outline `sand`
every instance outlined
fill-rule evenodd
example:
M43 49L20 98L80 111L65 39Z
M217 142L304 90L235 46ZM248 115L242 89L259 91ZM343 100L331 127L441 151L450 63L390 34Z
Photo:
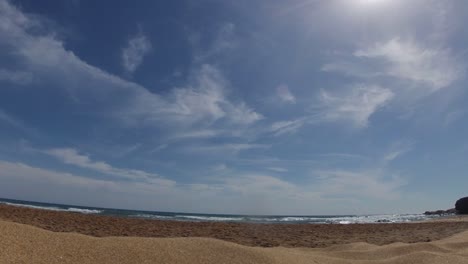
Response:
M323 264L328 263L416 263L433 264L449 263L453 264L462 263L468 263L468 231L439 241L408 244L402 243L395 243L383 246L378 246L365 243L355 243L318 249L302 248L288 248L280 247L272 248L250 247L210 238L148 238L114 237L99 238L73 233L57 233L31 226L4 221L0 221L0 263L95 263L217 263L319 263Z
M0 205L0 263L175 263L316 263L423 263L427 264L436 263L468 263L468 222L466 217L453 217L430 222L394 224L317 225L313 224L253 224L163 221L125 218L41 210L28 208Z
M396 242L413 243L439 240L453 235L468 230L468 221L451 221L398 224L355 224L351 225L311 224L257 224L197 222L163 221L112 217L95 215L87 215L76 213L50 211L4 205L0 205L0 219L34 226L54 232L73 232L98 237L120 236L135 237L153 237L164 238L187 237L197 237L214 238L247 246L266 247L304 247L315 248L359 242L364 242L377 245L384 245Z

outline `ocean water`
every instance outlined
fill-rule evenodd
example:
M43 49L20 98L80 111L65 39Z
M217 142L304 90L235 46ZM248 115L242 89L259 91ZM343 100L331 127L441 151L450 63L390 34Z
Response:
M298 223L321 224L342 224L365 223L401 223L417 221L422 221L436 218L441 216L427 216L423 214L391 214L369 215L306 215L302 216L272 215L261 215L257 216L253 215L235 215L213 214L200 214L167 212L130 210L89 207L35 202L6 199L0 198L0 204L4 204L23 207L47 210L58 211L73 212L85 214L91 214L148 219L184 221L203 221L226 222L263 223Z

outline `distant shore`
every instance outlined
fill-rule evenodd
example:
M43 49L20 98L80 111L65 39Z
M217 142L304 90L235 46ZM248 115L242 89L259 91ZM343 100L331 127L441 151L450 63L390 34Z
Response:
M215 222L189 222L154 220L115 217L43 210L5 205L0 205L0 220L14 222L29 225L56 232L70 232L99 237L172 237L195 237L214 238L247 246L268 247L301 247L318 248L358 242L364 242L379 245L384 245L396 242L412 243L439 240L453 235L468 230L468 218L458 216L443 218L432 221L413 223L359 224L340 225L324 224L258 224Z

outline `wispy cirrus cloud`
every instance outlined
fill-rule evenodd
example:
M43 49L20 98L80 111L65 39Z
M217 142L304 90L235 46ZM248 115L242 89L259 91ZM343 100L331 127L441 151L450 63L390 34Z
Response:
M332 94L324 90L321 91L319 104L316 108L317 110L311 120L311 122L334 122L338 121L343 122L348 122L358 128L366 127L368 125L369 119L373 114L388 103L392 99L394 95L391 90L377 86L372 85L370 86L362 84L352 87L347 91L340 94Z
M167 201L159 202L166 195L176 195L174 184L163 184L156 181L152 182L130 181L118 181L106 179L98 179L82 175L32 166L21 162L16 162L0 161L0 179L3 183L0 187L1 191L6 195L13 198L52 202L60 200L62 203L77 204L90 204L90 201L97 206L120 208L124 207L129 208L147 208L156 202L160 208L164 208ZM180 204L174 199L172 206ZM151 199L151 203L147 203L147 199Z
M27 72L10 70L6 69L0 69L0 81L5 81L16 84L21 85L25 85L30 84L33 79L33 77L31 73Z
M247 214L256 212L265 214L280 213L285 214L314 213L330 213L339 209L341 213L357 213L348 207L340 207L341 201L348 205L353 201L365 200L371 198L378 201L395 200L402 198L401 188L407 183L403 179L384 170L364 170L360 171L338 170L329 170L315 171L313 174L315 181L298 184L283 178L260 173L232 172L228 171L221 176L219 170L213 171L217 176L206 181L194 181L187 183L167 182L163 179L148 181L134 181L120 180L121 176L135 177L133 170L115 168L104 162L94 161L87 156L70 149L49 150L51 156L57 158L67 164L107 175L118 175L120 178L98 178L33 166L20 162L0 161L0 191L11 197L55 201L55 199L72 204L81 203L87 204L88 199L96 201L95 205L104 207L151 208L158 210L169 210L176 208L189 212L240 213ZM271 171L286 172L284 168L272 167ZM234 206L226 208L226 202L231 202ZM24 194L20 196L14 193L20 190ZM225 171L225 165L219 168Z
M87 63L65 48L63 41L55 37L52 30L43 25L38 17L28 16L5 0L0 0L0 12L4 26L0 27L0 43L4 48L3 52L13 55L24 67L21 71L34 75L38 84L46 84L51 87L64 87L68 92L72 101L80 103L86 103L91 111L97 112L110 116L126 125L164 127L164 129L192 129L208 129L215 123L223 123L227 126L248 126L262 119L262 115L242 101L229 98L228 92L231 88L229 82L217 67L207 64L197 65L191 72L186 85L172 89L164 95L152 92L147 88L136 83L125 80ZM134 71L148 49L149 45L145 36L140 35L131 40L124 60L130 71ZM30 33L34 31L47 33Z
M386 175L386 172L382 170L354 171L334 169L336 170L330 170L318 171L313 174L318 175L319 184L321 192L325 195L352 196L373 198L384 199L388 199L392 200L400 197L399 189L408 183L403 178L398 175Z
M279 167L268 167L267 169L272 171L279 172L288 172L288 169Z
M312 194L301 194L299 188L293 184L278 178L266 175L256 174L241 175L234 177L217 178L216 182L167 185L163 185L152 182L148 183L127 181L118 181L106 179L97 179L81 175L32 166L19 162L0 161L0 179L2 183L0 187L1 192L15 198L48 201L54 201L58 198L61 202L73 204L87 204L89 200L93 200L97 206L120 208L153 208L153 210L170 210L177 207L186 212L249 213L259 213L271 214L279 203L286 204L304 197L311 198ZM309 207L314 200L308 199L308 203L304 202L293 208L289 211L298 213L300 208ZM231 201L234 206L229 208L225 206L227 201ZM20 190L25 194L19 196L14 193Z
M254 149L265 149L270 148L270 145L261 144L241 143L224 143L226 144L207 145L191 146L183 149L186 151L204 153L224 153L224 154L228 153L235 154L241 151L249 150Z
M138 67L142 64L144 57L151 51L152 47L151 43L147 36L140 32L138 34L129 38L126 46L122 50L122 64L124 68L128 73L132 73L136 71Z
M21 122L15 118L12 117L0 109L0 121L4 122L10 125L17 127L23 127L23 126L22 122Z
M405 41L395 38L383 43L378 43L371 47L355 51L353 56L374 60L380 60L384 62L380 72L385 75L419 83L431 92L448 87L463 76L464 66L452 54L450 49L446 49L425 47L413 41Z
M279 136L287 134L291 134L295 133L301 128L305 125L307 119L305 118L301 118L293 120L283 121L274 122L271 126L269 131L275 136Z
M322 92L320 101L326 105L335 105L323 117L328 120L343 120L342 116L348 113L359 127L365 127L368 119L375 111L392 100L408 105L408 102L414 102L437 91L444 90L451 87L458 81L463 80L466 71L465 66L450 49L432 45L424 45L414 40L404 40L400 38L393 38L388 41L374 43L356 50L344 60L339 58L322 66L322 71L350 76L356 78L355 82L363 83L362 88L355 89L340 99L329 96L327 92ZM385 83L385 88L380 88L379 83ZM353 101L355 106L350 105Z
M225 131L215 130L210 130L206 129L204 130L197 130L186 132L181 132L177 133L169 138L169 140L176 140L191 139L208 138L217 136L225 133Z
M0 110L0 124L4 123L10 126L28 133L34 133L38 132L34 129L28 126L21 120L17 118L12 116L6 112L1 109Z
M413 143L404 141L398 141L394 143L393 143L390 148L388 152L384 155L383 159L384 163L389 163L405 154L413 149Z
M213 66L205 64L198 70L194 72L193 80L189 86L184 88L175 88L167 97L163 98L154 94L140 93L131 99L121 116L125 118L130 122L140 121L144 123L156 123L161 121L169 123L179 123L180 125L187 126L196 123L208 126L222 119L228 123L239 125L249 125L263 119L262 115L242 102L236 103L229 101L225 94L229 84L220 71Z
M294 104L296 103L296 98L292 93L287 85L283 84L280 84L276 89L276 93L281 102L289 103Z
M169 180L165 179L155 173L151 173L140 170L118 168L114 167L107 163L102 161L94 161L87 155L79 153L76 149L70 148L61 148L57 149L51 149L40 151L55 158L66 164L73 165L82 168L91 170L108 175L111 175L126 179L138 181L142 181L149 182L162 185L174 185L176 182Z
M202 64L224 54L229 51L231 51L237 47L239 43L237 42L239 41L236 35L236 24L229 22L219 25L219 27L211 43L207 48L201 41L201 37L198 32L193 32L189 39L193 47L195 55L194 62Z
M403 40L399 38L394 38L385 42L379 42L357 50L352 53L352 57L346 60L339 60L323 65L321 69L327 72L336 72L366 80L374 80L381 77L390 77L405 81L413 82L418 87L424 88L430 93L447 87L464 77L465 65L447 48L439 48L422 45L415 41L411 40Z

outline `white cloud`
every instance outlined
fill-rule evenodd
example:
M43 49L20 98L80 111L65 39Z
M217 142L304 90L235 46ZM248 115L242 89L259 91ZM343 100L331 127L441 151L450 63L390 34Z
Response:
M286 134L292 134L296 132L304 125L306 120L304 118L300 119L299 119L287 121L281 121L275 122L271 125L270 132L271 132L276 136L278 136Z
M1 121L16 127L21 127L24 125L21 122L16 119L12 117L6 113L4 111L0 110L0 121Z
M123 66L127 72L131 73L135 72L137 68L141 65L145 56L151 51L152 46L149 40L144 34L140 32L140 33L134 36L129 39L126 47L122 51L122 62Z
M32 200L100 206L105 207L171 211L175 209L187 212L254 214L336 214L336 212L347 214L374 212L382 212L380 207L367 207L368 203L359 204L359 197L364 201L369 198L380 201L399 199L399 188L405 184L399 177L384 178L382 172L370 172L324 171L315 173L320 176L318 184L295 184L284 179L262 174L242 174L236 173L215 178L212 182L197 182L186 184L162 184L151 182L120 181L115 179L99 179L27 165L19 162L0 161L0 192L7 197ZM93 167L86 159L79 158L71 162ZM356 201L365 211L355 211L350 205L356 205ZM404 206L400 206L399 212L406 210Z
M241 151L253 149L265 149L271 147L268 145L259 144L239 143L226 143L228 144L207 145L197 146L193 146L186 148L185 149L185 150L195 152L216 153L237 153Z
M288 86L283 84L281 85L280 85L276 88L276 92L278 97L282 102L295 104L296 103L296 99L294 95L291 92Z
M167 144L162 144L158 146L150 151L149 152L149 153L153 153L161 151L169 147L169 145Z
M219 56L221 56L227 52L231 51L236 48L239 43L236 37L236 25L232 23L225 23L227 24L221 25L211 44L206 50L204 46L206 46L199 42L201 38L199 33L193 32L189 39L189 40L193 46L195 55L195 62L199 63L203 63Z
M214 42L213 41L213 46L211 50L216 53L225 50L231 49L235 47L237 43L235 37L236 25L232 23L226 23L219 29L218 34Z
M316 116L312 118L312 122L334 122L338 121L343 122L349 122L356 127L360 128L368 126L369 117L390 101L394 95L391 90L377 86L357 85L359 86L352 87L349 92L337 95L333 95L323 90L321 92L319 110L316 114Z
M30 166L23 163L0 161L0 192L8 197L32 200L101 206L102 207L124 208L168 211L176 209L188 212L238 213L265 213L284 212L293 208L286 205L290 202L291 196L298 190L295 186L278 178L262 175L248 175L219 179L217 183L206 184L200 183L173 185L160 185L152 183L144 183L125 181L101 180L64 172ZM231 208L226 208L227 201L231 204ZM312 203L304 203L309 209Z
M385 74L381 72L380 73L380 69L376 69L376 67L372 65L361 63L356 62L340 61L329 63L322 66L321 70L325 72L336 72L341 73L345 75L368 79L373 77L382 76Z
M245 125L249 125L254 123L264 118L263 115L258 113L244 103L241 103L236 105L228 104L227 105L227 110L230 115L230 121L235 124Z
M408 142L399 141L395 143L394 142L391 147L387 154L383 157L383 161L387 163L392 161L403 155L408 152L412 150L413 148L412 144Z
M213 171L217 172L221 172L228 171L229 169L227 165L225 164L219 164L214 166L210 169Z
M465 64L457 58L450 49L429 43L423 44L414 40L403 40L399 38L394 38L388 41L376 43L355 51L351 57L338 59L323 66L321 71L335 72L353 77L370 87L374 84L385 84L385 89L381 91L381 101L376 97L375 104L384 104L391 99L395 100L394 106L398 104L400 111L405 111L401 116L411 116L418 102L437 91L445 91L464 78L466 70ZM355 118L362 126L366 124L367 111L361 111L361 118ZM369 100L368 109L372 113L372 104ZM448 97L453 93L445 92ZM322 95L322 101L327 97Z
M170 137L171 140L190 139L207 138L215 137L225 132L224 131L214 130L204 129L206 130L192 130L194 131L176 133L176 134Z
M7 81L15 84L22 85L26 85L30 83L31 83L32 79L33 79L32 74L28 72L14 71L6 69L0 69L0 81Z
M33 74L36 83L46 82L50 86L64 87L75 102L86 103L90 109L103 114L110 115L131 125L140 125L159 126L165 129L189 129L196 124L197 129L209 128L215 121L221 121L230 125L249 125L261 119L262 115L256 112L242 101L234 102L228 98L229 83L224 77L220 70L210 65L200 65L192 71L192 77L184 87L175 88L163 95L153 93L144 87L135 83L127 81L88 64L80 59L72 52L65 49L63 42L55 37L54 33L44 26L37 17L25 15L19 10L4 0L0 0L0 43L4 48L2 52L13 54L23 67L22 71ZM136 68L138 60L129 60L129 70ZM135 43L145 42L143 36L136 38ZM131 47L146 47L146 44L132 44ZM30 32L48 32L42 34ZM144 54L130 52L129 54Z
M86 177L78 176L68 173L58 172L50 170L32 167L23 163L16 162L16 163L5 161L0 161L0 166L1 170L0 175L2 179L9 178L15 178L21 181L24 185L35 186L30 183L37 180L46 182L50 181L55 182L58 186L65 183L77 186L84 185L88 186L93 185L98 188L102 185L106 185L110 183L106 181L93 179Z
M25 132L35 134L36 132L36 130L27 126L24 122L8 114L2 110L0 108L0 124L2 123L7 124L17 129L19 129Z
M386 156L385 154L384 160L387 161L392 161L396 159L396 158L400 156L405 152L407 151L402 151L396 150L389 152Z
M400 197L399 188L407 184L400 176L395 175L385 178L385 174L382 170L360 171L330 170L325 171L319 171L314 174L318 175L320 192L324 195L333 195L349 197L364 197L382 199L397 199Z
M136 181L140 181L151 182L155 184L164 185L170 186L176 184L173 181L161 178L158 174L145 172L145 171L129 169L116 168L105 162L101 161L94 161L89 158L89 156L81 154L76 150L71 148L61 148L59 149L51 149L43 151L42 152L49 155L54 157L63 162L67 164L73 165L78 167L92 170L104 174L118 176L118 177L132 180Z
M286 172L289 170L284 168L278 167L268 167L267 169L272 171L279 172Z
M462 119L465 115L466 117L467 111L465 110L456 110L454 111L448 112L445 117L445 121L444 122L445 126L448 126L454 123L460 119Z
M390 76L419 83L428 88L430 92L436 91L440 89L448 87L453 83L461 78L464 71L464 68L451 53L449 49L432 48L424 47L412 41L404 41L396 38L384 43L378 43L372 47L354 52L355 57L381 60L384 62L382 67L381 73Z
M172 207L183 206L188 200L179 197L183 197L183 192L179 191L173 184L161 184L158 182L140 182L97 179L65 172L35 167L17 162L0 161L0 192L8 197L31 200L55 202L74 204L93 205L97 206L118 208L163 209L168 210ZM170 197L173 199L166 199Z
M281 192L282 191L289 193L292 191L297 191L298 189L295 185L275 177L270 176L266 175L243 175L245 176L226 178L224 181L224 186L230 191L234 191L241 194L246 194L250 195L254 194L259 195L263 195L266 193L273 191Z
M237 103L233 103L227 99L225 93L229 86L227 81L218 69L210 65L203 65L194 75L194 79L191 86L184 88L180 88L174 89L167 99L163 99L157 96L149 96L143 93L139 96L135 97L122 114L131 122L138 120L147 123L153 123L160 121L175 123L185 126L200 122L209 125L219 120L223 119L228 123L236 125L249 125L263 118L263 116L250 108L243 102Z

